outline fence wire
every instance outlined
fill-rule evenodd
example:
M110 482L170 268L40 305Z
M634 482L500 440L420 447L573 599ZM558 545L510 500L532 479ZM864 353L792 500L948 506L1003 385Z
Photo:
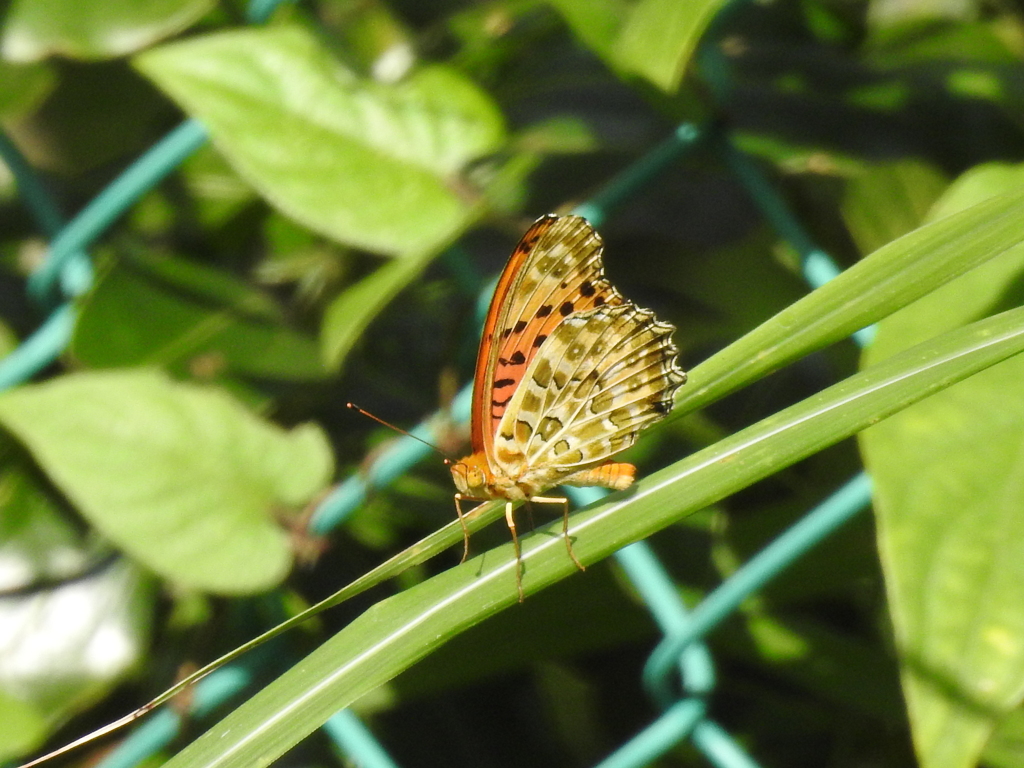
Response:
M642 683L661 715L600 763L597 768L630 768L646 765L687 739L716 768L749 768L757 765L728 732L709 717L706 706L715 689L714 663L702 639L767 583L870 504L870 481L863 473L848 482L760 552L696 606L686 608L675 585L650 547L639 541L614 555L664 635L645 664ZM135 203L206 142L206 132L198 122L189 119L167 134L69 221L65 221L43 183L12 142L0 133L0 156L14 174L20 199L50 243L46 260L29 278L29 294L50 313L36 331L0 363L0 390L24 383L58 358L69 343L76 318L75 299L91 289L93 272L88 249ZM840 273L832 259L816 245L759 168L735 146L728 132L719 125L702 126L686 123L606 185L593 198L573 211L600 227L616 207L650 185L662 171L694 151L714 153L732 170L778 235L798 252L808 286L817 287ZM399 438L381 452L369 467L345 480L319 505L310 522L310 532L320 536L345 523L373 489L390 485L426 456L430 449L413 438ZM100 768L135 767L169 745L181 730L182 714L166 707L150 717L99 764ZM252 688L255 670L269 659L258 651L211 674L199 683L187 715L198 718ZM367 768L396 768L396 763L355 714L342 709L322 729L350 761ZM456 396L447 417L468 423L472 388L468 387ZM713 46L705 45L701 62L712 84L721 83L725 64L711 60ZM254 0L246 14L251 22L264 21L282 0ZM568 489L576 504L588 504L602 497L606 491L592 488ZM411 431L415 435L430 440L432 417ZM871 341L871 328L854 334L861 346Z

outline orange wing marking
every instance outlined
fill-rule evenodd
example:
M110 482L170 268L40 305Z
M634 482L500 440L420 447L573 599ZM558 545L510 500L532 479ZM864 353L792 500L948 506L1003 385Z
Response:
M604 305L619 305L625 301L604 277L602 263L603 241L583 217L547 215L538 220L524 235L506 265L498 284L485 325L477 362L473 404L473 451L493 455L493 439L499 423L527 368L548 335L569 315Z

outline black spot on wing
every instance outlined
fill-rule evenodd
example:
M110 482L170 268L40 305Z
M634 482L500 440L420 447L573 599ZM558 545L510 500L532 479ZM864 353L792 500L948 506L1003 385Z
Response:
M553 309L553 305L547 304L542 306L538 309L536 313L536 317L542 318L550 315Z
M535 348L539 348L547 338L547 335L539 334L534 339L532 345Z
M515 379L509 378L504 379L500 379L495 381L493 385L495 389L498 389L513 385L515 383Z
M525 354L520 350L516 350L508 361L514 365L521 365L526 362Z
M565 301L559 308L559 313L564 317L569 315L573 313L574 309L574 304L570 301Z
M540 239L540 235L536 234L528 239L521 241L518 250L520 252L526 254L530 253Z

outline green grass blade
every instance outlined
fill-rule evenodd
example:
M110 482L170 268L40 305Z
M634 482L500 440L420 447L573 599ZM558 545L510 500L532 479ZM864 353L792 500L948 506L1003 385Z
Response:
M1024 189L997 196L911 232L871 254L830 282L783 311L690 371L690 382L678 391L676 405L686 411L696 410L734 390L814 350L829 345L881 319L967 271L1024 242Z
M616 494L572 517L576 555L585 563L594 563L625 545L656 532L692 512L853 433L933 393L1024 350L1024 309L1016 309L929 340L638 482L630 492ZM168 764L171 768L265 766L324 722L331 714L387 681L459 633L516 602L515 565L509 545L491 551L374 606L296 666L210 730ZM558 523L523 538L524 588L533 593L576 572L560 539Z

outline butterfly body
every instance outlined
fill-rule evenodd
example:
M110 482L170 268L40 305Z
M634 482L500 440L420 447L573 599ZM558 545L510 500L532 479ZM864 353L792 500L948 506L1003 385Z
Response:
M676 365L671 326L623 298L603 276L601 238L584 218L547 216L538 220L522 238L500 278L486 321L477 363L473 402L472 454L451 465L457 500L507 499L506 516L519 555L512 502L563 503L567 521L567 500L540 496L555 485L598 486L621 490L633 483L633 465L611 462L610 457L633 444L642 428L664 417L671 409L675 390L685 382L685 373ZM577 562L566 534L570 556Z

